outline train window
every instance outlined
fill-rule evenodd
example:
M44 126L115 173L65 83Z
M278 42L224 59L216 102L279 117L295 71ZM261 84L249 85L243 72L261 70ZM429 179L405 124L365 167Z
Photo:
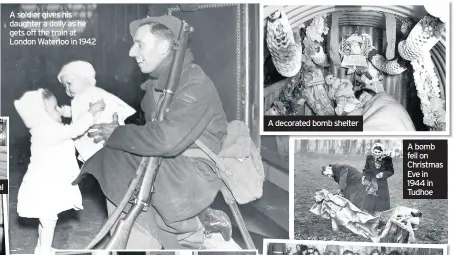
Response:
M289 136L261 136L261 152L263 160L277 168L281 171L288 173L289 171Z

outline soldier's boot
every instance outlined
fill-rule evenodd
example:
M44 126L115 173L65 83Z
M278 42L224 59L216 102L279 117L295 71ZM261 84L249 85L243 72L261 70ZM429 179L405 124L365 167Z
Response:
M232 225L230 220L227 214L220 210L216 210L209 208L201 212L198 217L202 224L207 234L208 233L220 233L225 241L229 241L232 236Z

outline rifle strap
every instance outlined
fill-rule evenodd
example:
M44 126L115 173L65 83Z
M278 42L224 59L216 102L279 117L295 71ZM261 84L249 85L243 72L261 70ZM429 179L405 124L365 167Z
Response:
M149 162L150 158L144 157L141 162L137 170L136 175L131 181L125 194L123 198L117 206L112 214L104 224L98 233L91 242L87 246L86 250L90 250L104 238L111 230L115 224L118 220L133 194L135 190L138 185L141 178Z

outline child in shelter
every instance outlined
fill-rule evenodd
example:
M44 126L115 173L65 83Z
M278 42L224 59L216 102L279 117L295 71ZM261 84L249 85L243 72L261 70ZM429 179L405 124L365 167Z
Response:
M71 117L73 122L77 121L82 116L87 112L89 103L95 102L102 99L106 106L105 110L95 117L95 124L108 123L112 122L114 113L116 113L120 125L124 125L125 119L134 114L136 111L116 96L96 86L96 81L95 77L96 73L92 65L85 61L78 61L70 62L63 66L57 77L60 83L64 85L68 96L72 97L71 106L64 106L60 109L64 117ZM75 146L79 154L79 160L85 162L99 150L103 147L103 143L95 143L92 138L88 137L88 132L75 140Z
M74 186L70 183L76 178L80 171L75 154L73 139L85 133L94 123L94 116L104 110L105 104L101 101L90 104L88 112L71 125L62 124L62 117L58 109L57 99L49 90L41 89L26 92L20 99L14 101L14 105L18 113L31 135L31 156L27 171L20 186L18 196L17 211L20 217L39 219L38 238L35 254L54 254L55 252L52 246L55 228L59 213L71 209L79 210L83 209L81 193L78 186Z

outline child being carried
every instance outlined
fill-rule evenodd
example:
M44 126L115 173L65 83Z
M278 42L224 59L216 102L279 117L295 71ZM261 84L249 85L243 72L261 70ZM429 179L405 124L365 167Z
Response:
M121 126L125 124L125 120L136 112L133 108L114 95L96 86L96 81L95 77L96 73L92 65L85 61L73 61L63 66L57 77L60 83L64 85L68 96L72 97L71 106L64 106L59 109L64 117L71 117L73 122L77 121L88 109L88 104L102 99L106 106L104 111L95 116L95 124L110 123L115 119ZM85 162L99 150L103 147L103 143L95 143L92 138L88 137L88 132L73 141L79 154L79 160Z

